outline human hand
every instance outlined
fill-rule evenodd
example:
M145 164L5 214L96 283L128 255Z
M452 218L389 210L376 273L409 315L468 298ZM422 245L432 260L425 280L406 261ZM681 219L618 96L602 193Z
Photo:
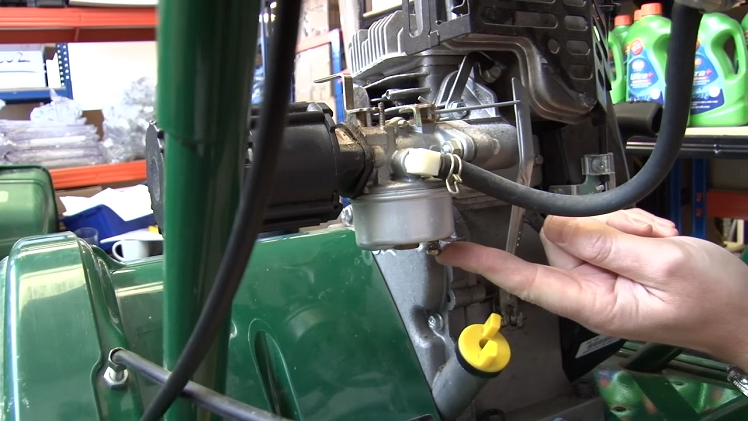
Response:
M437 258L440 263L459 267L481 275L493 283L524 300L576 321L597 333L634 340L658 342L703 351L748 370L748 306L744 303L748 297L748 266L729 252L710 242L689 237L679 237L672 223L637 209L630 209L596 217L578 218L548 217L540 234L550 266L532 264L503 251L469 243L455 243L447 246Z

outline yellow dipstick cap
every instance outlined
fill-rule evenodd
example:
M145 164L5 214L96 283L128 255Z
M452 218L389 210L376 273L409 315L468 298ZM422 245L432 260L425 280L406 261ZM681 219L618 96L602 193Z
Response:
M478 370L489 373L495 373L503 370L510 361L511 353L509 344L505 338L499 332L502 318L498 314L492 313L484 324L476 324L466 327L461 333L458 339L458 350L465 361L473 367Z

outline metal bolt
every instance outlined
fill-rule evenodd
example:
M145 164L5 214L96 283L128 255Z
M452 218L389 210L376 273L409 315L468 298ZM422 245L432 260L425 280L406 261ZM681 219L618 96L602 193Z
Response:
M431 256L438 256L441 252L441 246L439 242L437 241L433 241L435 242L429 242L427 245L426 253Z
M603 185L597 185L595 188L595 190L599 193L604 192L605 190L605 186Z
M434 331L440 331L443 329L444 325L444 321L441 315L437 313L436 313L428 317L428 324L430 328Z
M106 386L113 389L125 387L128 381L129 377L128 371L124 365L118 364L113 361L113 355L118 351L124 349L120 347L111 349L108 355L108 366L103 375L103 379Z
M345 207L344 207L340 215L341 221L342 221L344 225L349 226L347 227L353 226L353 215L352 206L350 205Z
M542 155L536 155L534 158L534 164L537 165L541 165L544 163L544 159Z
M459 110L453 112L447 113L447 117L451 119L461 119L466 117L469 111L463 110ZM459 108L466 107L465 103L461 101L455 101L448 103L446 109L454 109Z
M482 413L478 421L505 421L506 417L505 413L498 409L490 409Z
M117 371L112 367L107 367L103 376L104 383L110 388L117 389L125 387L128 381L129 377L128 370Z
M460 157L464 157L464 150L462 142L456 139L451 139L441 146L441 151L446 154L454 154Z

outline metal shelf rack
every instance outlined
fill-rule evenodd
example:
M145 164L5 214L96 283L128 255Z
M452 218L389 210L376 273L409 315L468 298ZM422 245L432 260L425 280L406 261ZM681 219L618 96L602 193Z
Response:
M155 8L44 8L22 7L5 7L0 14L0 43L32 44L82 42L153 41L155 37L157 17Z
M0 99L9 104L29 102L45 102L50 101L50 88L38 88L22 89L6 89L0 90ZM68 49L67 44L62 43L56 45L56 52L58 60L60 79L62 87L54 89L57 95L69 98L73 98L72 84L70 72Z
M691 218L692 236L699 238L707 238L707 217L748 219L748 192L734 191L708 191L707 181L710 159L748 159L748 126L744 127L708 127L688 128L679 156L682 159L691 159ZM682 226L681 214L683 166L679 160L672 170L668 181L669 201L670 205L669 216L681 232ZM640 155L649 155L655 146L655 139L637 137L629 140L626 149L629 154Z

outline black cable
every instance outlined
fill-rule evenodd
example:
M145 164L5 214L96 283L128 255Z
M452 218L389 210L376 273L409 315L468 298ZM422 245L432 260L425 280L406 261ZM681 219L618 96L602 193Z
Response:
M241 421L291 421L286 418L273 414L218 393L206 387L190 381L181 392L181 396L193 401L203 408L218 416ZM170 372L138 355L130 351L120 349L111 354L112 362L125 366L132 372L139 374L158 384L165 384Z
M544 214L575 217L596 215L612 212L633 205L651 193L667 176L678 157L687 125L691 102L696 42L701 16L699 11L676 3L673 8L671 33L666 66L666 92L662 126L650 158L638 174L629 181L614 189L603 193L581 196L574 196L550 193L521 185L501 177L474 165L464 162L461 175L462 183L466 186L511 204ZM439 178L445 179L449 176L450 157L444 154Z
M286 0L278 2L277 28L283 28L272 33L266 76L266 90L260 110L258 129L253 138L253 163L242 188L239 207L232 227L232 231L214 283L195 327L171 374L142 417L140 421L155 421L160 419L179 395L204 358L216 338L221 326L230 312L233 300L242 278L264 219L264 213L270 198L271 183L275 174L288 112L292 83L301 0Z

